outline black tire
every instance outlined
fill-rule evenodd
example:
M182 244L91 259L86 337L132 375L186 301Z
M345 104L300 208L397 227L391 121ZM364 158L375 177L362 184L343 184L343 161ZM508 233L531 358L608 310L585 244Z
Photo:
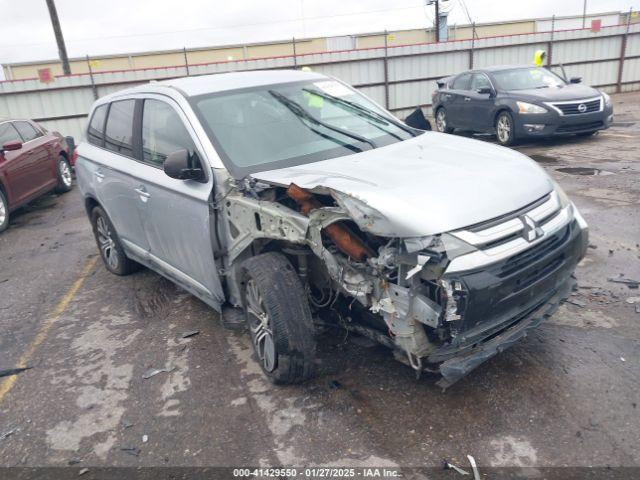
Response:
M436 128L437 131L443 133L451 133L455 130L450 127L447 116L446 111L443 106L437 109L435 118ZM440 116L443 118L439 119L439 117ZM441 123L443 119L444 123Z
M58 159L56 167L57 169L57 176L58 182L55 190L57 194L58 193L66 193L72 189L72 171L71 166L67 159L61 154Z
M0 189L0 233L5 231L9 225L9 217L10 217L8 201L3 191Z
M136 271L140 268L140 264L128 258L124 252L116 232L106 213L101 207L95 207L91 213L91 222L94 234L101 256L106 268L112 273L122 276L128 275Z
M514 145L516 140L515 133L515 124L511 113L507 111L502 111L496 118L495 124L496 134L496 138L499 144L503 146L509 146ZM509 128L508 132L500 132L499 129L501 125L501 122L506 122Z
M314 376L316 344L314 337L314 327L306 294L295 270L284 255L274 252L269 252L249 259L242 265L244 289L243 293L246 319L255 353L263 371L275 384L292 384L302 382Z

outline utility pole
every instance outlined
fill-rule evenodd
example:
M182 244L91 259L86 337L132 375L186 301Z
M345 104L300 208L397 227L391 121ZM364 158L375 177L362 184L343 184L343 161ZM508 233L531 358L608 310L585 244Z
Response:
M435 36L436 42L440 42L440 1L448 1L446 0L427 0L426 5L435 5Z
M65 75L71 74L71 70L62 32L54 0L46 0L57 44L59 53L59 57L62 63L62 68Z
M587 4L587 0L584 0L583 5L583 18L582 27L583 29L586 28L586 20Z

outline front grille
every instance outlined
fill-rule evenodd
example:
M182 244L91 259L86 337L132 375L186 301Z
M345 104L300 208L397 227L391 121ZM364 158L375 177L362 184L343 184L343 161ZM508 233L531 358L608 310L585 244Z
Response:
M586 130L594 130L602 127L603 123L601 120L597 122L593 122L576 124L572 125L561 125L556 129L556 133L568 133L581 131Z
M552 103L552 105L561 111L563 115L577 115L596 112L600 111L601 107L601 99L593 99L595 100L583 101L578 101L570 103ZM583 109L580 108L581 105L584 105Z
M526 250L510 258L501 266L500 270L497 274L498 277L503 278L511 275L526 268L530 265L551 252L564 243L569 235L570 231L570 225L567 225L555 234L546 239L533 247Z

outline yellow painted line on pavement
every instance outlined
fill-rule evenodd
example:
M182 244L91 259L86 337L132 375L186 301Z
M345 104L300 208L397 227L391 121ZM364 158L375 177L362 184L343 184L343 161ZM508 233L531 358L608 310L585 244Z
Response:
M98 258L97 256L87 261L80 275L56 306L41 326L32 342L28 346L20 358L18 363L17 368L21 368L25 367L37 349L46 338L50 330L55 323L61 316L75 296L92 269L95 265ZM17 379L17 375L12 375L5 378L0 385L0 403L13 387Z

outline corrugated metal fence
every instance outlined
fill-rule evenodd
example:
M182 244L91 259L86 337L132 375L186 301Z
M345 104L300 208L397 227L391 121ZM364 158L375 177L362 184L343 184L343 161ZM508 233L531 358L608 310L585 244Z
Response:
M568 76L582 76L585 83L610 92L640 89L640 24L628 24L602 28L598 33L587 29L556 31L470 39L445 42L351 50L192 65L64 76L46 84L34 79L0 82L0 116L33 118L52 130L81 138L87 114L94 99L121 89L155 80L245 70L311 67L315 71L335 76L351 84L402 118L419 106L430 106L432 92L436 89L435 80L464 70L492 65L532 63L534 50L546 49L549 66L557 70L562 63Z

